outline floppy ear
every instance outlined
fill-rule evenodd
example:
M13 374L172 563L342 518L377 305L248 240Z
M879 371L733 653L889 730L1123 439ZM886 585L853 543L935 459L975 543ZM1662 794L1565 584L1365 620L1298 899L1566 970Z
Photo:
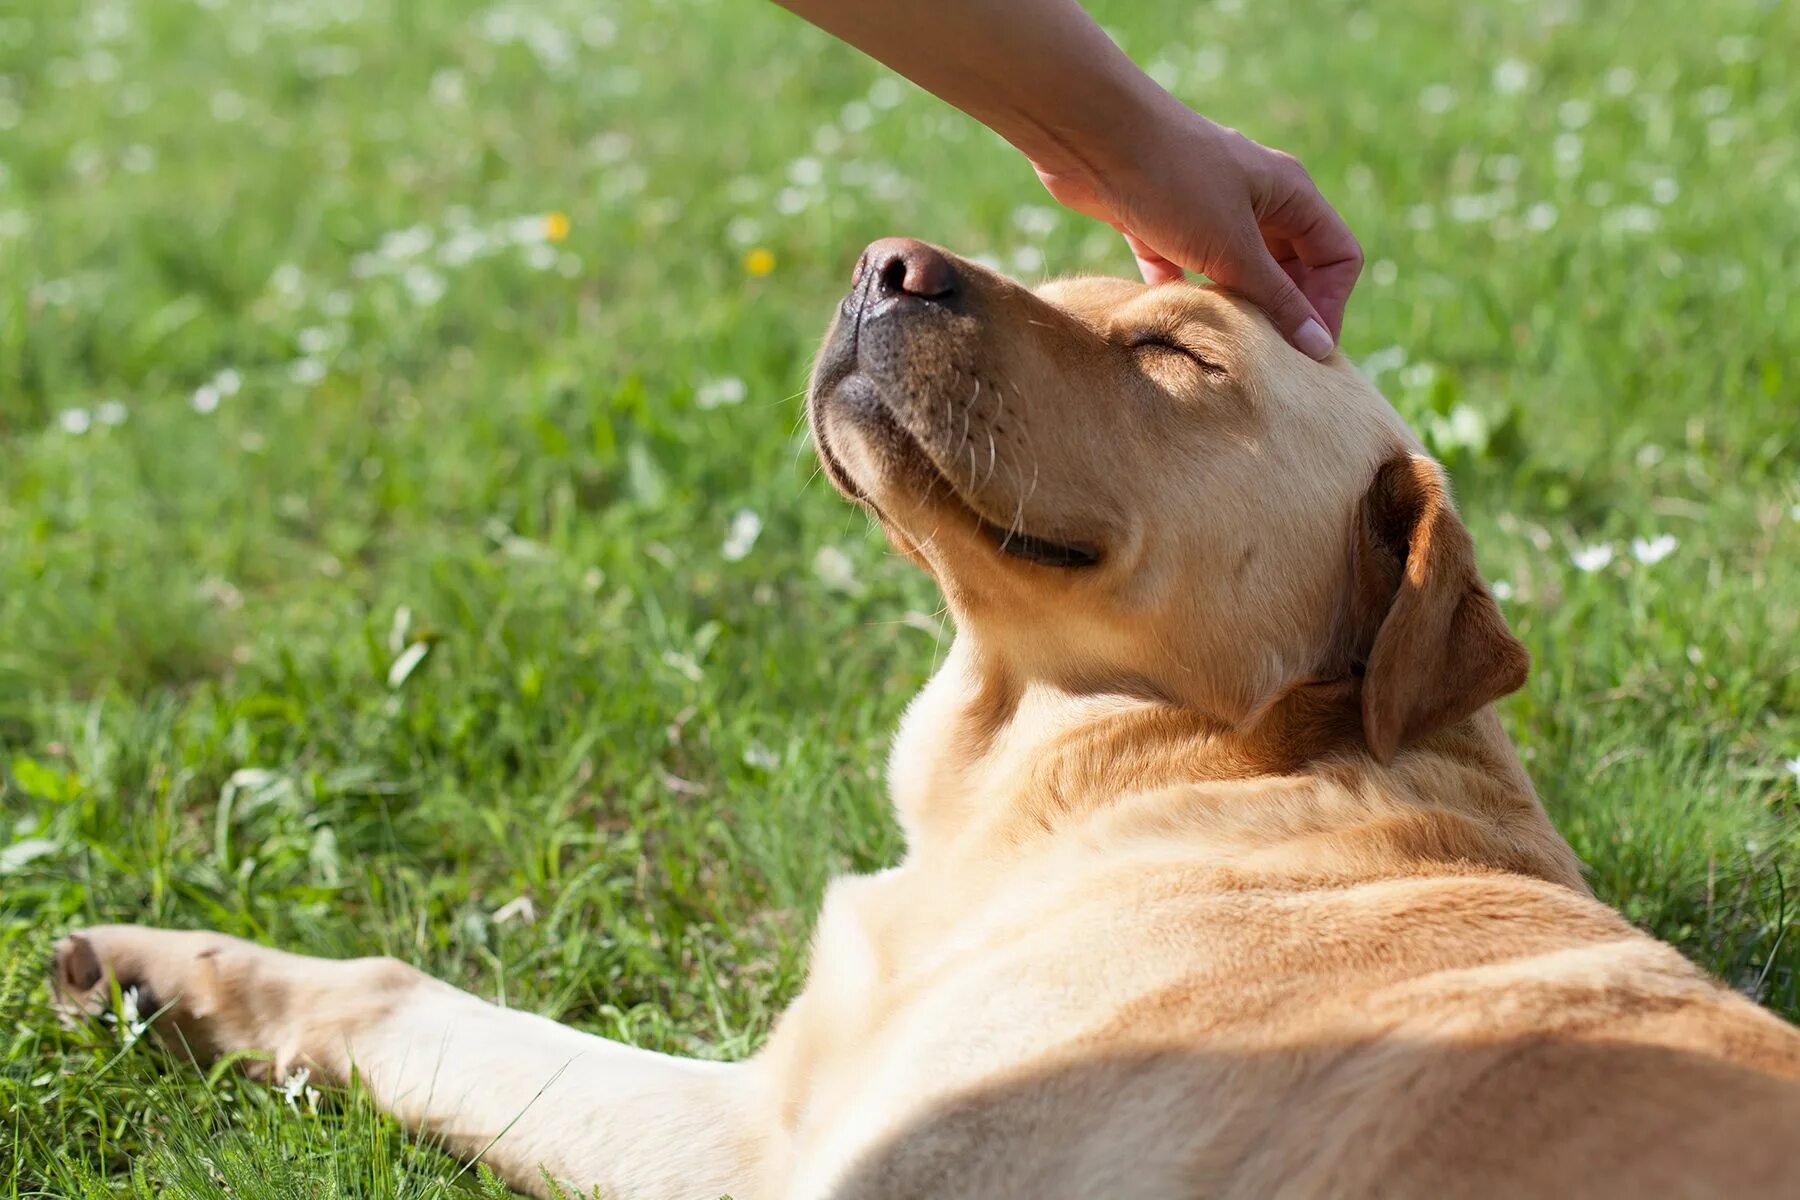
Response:
M1477 570L1470 536L1455 511L1441 467L1423 455L1401 454L1381 465L1361 503L1352 545L1353 619L1359 657L1366 662L1362 688L1362 717L1366 741L1375 758L1389 764L1402 745L1465 717L1523 684L1529 668L1529 654L1511 632Z

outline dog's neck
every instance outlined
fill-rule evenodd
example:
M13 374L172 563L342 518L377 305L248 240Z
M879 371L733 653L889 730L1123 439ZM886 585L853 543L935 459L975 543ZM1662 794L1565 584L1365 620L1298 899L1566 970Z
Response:
M1530 874L1581 888L1579 863L1548 821L1492 709L1432 736L1388 769L1363 751L1354 680L1295 689L1263 711L1250 728L1231 728L1186 708L1130 696L1077 692L1020 680L986 658L967 637L957 639L940 670L910 706L893 749L889 770L890 793L913 854L926 859L965 850L1020 853L1076 825L1099 820L1121 829L1151 810L1150 827L1180 809L1181 836L1239 846L1247 837L1306 838L1328 848L1315 856L1324 874L1342 874L1341 856L1374 874L1415 871L1450 862Z

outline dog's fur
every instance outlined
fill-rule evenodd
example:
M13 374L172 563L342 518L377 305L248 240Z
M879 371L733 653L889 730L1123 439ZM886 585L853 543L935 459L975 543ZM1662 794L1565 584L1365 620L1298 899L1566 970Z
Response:
M821 356L809 404L826 470L942 588L959 631L944 666L910 708L894 747L889 786L910 850L898 868L832 885L820 916L809 983L759 1055L733 1066L656 1056L484 1003L391 960L321 961L210 934L111 926L75 933L60 946L53 984L70 1011L95 1011L116 983L167 1009L158 1029L205 1056L247 1050L342 1081L354 1070L403 1122L486 1160L516 1187L542 1193L541 1172L609 1197L836 1197L1793 1196L1800 1188L1800 1032L1720 986L1590 896L1573 853L1552 829L1490 705L1523 682L1527 660L1481 580L1442 475L1390 407L1340 358L1320 365L1291 350L1245 303L1198 287L1076 279L1032 290L910 242L874 246ZM902 276L921 260L956 283L941 295L909 295Z

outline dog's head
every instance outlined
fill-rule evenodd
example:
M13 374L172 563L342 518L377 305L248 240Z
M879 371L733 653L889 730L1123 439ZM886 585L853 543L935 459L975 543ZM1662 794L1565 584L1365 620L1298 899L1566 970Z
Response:
M1461 718L1522 683L1528 662L1477 573L1470 541L1450 502L1444 478L1388 403L1340 357L1320 365L1290 348L1253 306L1213 289L1101 279L1057 280L1034 291L922 242L889 238L865 251L814 370L808 406L819 455L834 485L876 515L892 542L936 577L960 626L995 670L1075 690L1138 693L1193 707L1238 726L1299 687L1336 687L1357 706L1370 749L1385 761L1406 741Z

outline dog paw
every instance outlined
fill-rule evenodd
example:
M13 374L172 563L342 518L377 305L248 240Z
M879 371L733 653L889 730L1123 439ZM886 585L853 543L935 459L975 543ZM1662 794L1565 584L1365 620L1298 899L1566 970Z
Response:
M67 1022L90 1019L112 1010L115 991L124 999L125 1017L141 1032L148 1027L164 1043L204 1060L235 1051L265 1049L256 1044L254 1014L229 1011L231 998L245 994L245 983L256 975L255 958L267 950L218 934L111 925L88 928L68 935L54 949L51 977L52 1004Z

